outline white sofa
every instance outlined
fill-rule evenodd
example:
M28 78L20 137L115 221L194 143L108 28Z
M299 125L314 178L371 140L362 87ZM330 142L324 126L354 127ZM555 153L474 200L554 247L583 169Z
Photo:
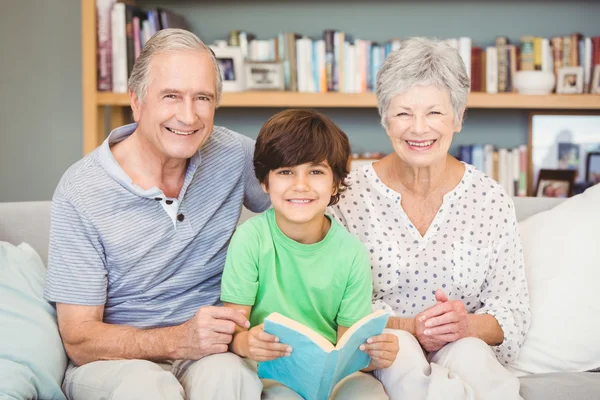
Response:
M45 264L47 257L47 253L50 215L50 202L24 202L22 203L0 203L0 241L16 244L27 242L38 252ZM542 400L562 399L575 400L600 399L600 373L592 372L561 372L529 375L520 378L521 382L521 393L525 400ZM533 198L515 198L517 217L521 221L532 215L556 206L561 200L555 199ZM240 222L246 219L251 214L245 211ZM597 318L597 315L589 315L588 318ZM597 343L600 347L600 337ZM552 336L552 331L547 333ZM561 251L559 248L553 251Z

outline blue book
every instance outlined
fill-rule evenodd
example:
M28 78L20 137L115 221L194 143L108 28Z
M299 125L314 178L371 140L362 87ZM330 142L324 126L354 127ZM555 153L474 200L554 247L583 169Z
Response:
M337 383L347 376L368 366L370 362L370 358L367 353L360 350L359 346L365 343L368 338L381 334L386 326L389 316L385 311L377 311L360 320L347 330L335 346L319 334L304 325L277 313L270 314L264 321L264 331L278 337L281 343L290 345L293 349L291 356L260 363L258 367L258 374L261 379L273 379L293 390L307 400L327 400Z

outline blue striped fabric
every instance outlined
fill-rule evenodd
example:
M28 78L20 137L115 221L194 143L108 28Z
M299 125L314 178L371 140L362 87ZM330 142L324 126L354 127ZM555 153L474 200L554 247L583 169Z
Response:
M191 318L200 306L219 304L221 278L228 243L238 221L243 204L252 211L259 212L269 207L269 200L255 178L252 163L254 144L253 140L222 127L215 127L209 139L190 161L183 188L178 199L172 199L178 207L176 214L184 216L182 221L170 217L163 202L154 199L165 195L157 188L145 190L135 185L114 160L108 145L124 139L135 130L136 124L131 124L115 130L99 148L72 166L63 176L53 196L47 280L45 294L47 301L83 305L105 305L103 322L145 328L179 324Z

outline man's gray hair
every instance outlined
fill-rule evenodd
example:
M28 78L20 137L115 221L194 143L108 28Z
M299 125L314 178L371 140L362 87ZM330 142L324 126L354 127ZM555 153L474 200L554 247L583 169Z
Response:
M416 86L432 85L448 91L452 106L455 123L459 122L461 111L466 107L468 95L470 88L470 80L467 74L464 62L457 50L444 41L420 37L403 40L399 49L390 53L377 73L376 94L382 127L387 128L388 109L392 98Z
M213 51L194 34L186 30L169 28L165 29L159 31L147 41L135 63L128 82L128 88L136 93L139 99L143 102L147 94L150 64L153 56L160 53L171 51L181 51L196 50L206 52L210 57L215 69L216 77L216 103L218 104L220 100L222 89L222 77L220 72L219 65Z

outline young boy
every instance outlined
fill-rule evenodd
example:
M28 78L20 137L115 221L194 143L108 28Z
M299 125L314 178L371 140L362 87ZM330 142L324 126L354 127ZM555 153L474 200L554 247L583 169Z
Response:
M264 124L257 138L254 159L255 173L265 192L270 195L273 208L247 221L233 235L228 251L222 282L221 298L226 306L245 312L250 318L251 330L236 331L229 349L237 355L261 362L288 355L294 350L263 330L263 319L273 312L278 312L311 328L335 344L344 332L357 321L371 313L372 280L369 259L363 244L334 220L325 215L326 206L335 204L346 187L344 181L347 175L350 150L348 138L335 124L322 114L306 110L286 110L275 115ZM373 359L366 371L391 366L398 350L397 339L394 335L384 334L371 338L362 348ZM375 380L372 376L363 374L361 378ZM361 394L354 391L352 397L361 398Z

